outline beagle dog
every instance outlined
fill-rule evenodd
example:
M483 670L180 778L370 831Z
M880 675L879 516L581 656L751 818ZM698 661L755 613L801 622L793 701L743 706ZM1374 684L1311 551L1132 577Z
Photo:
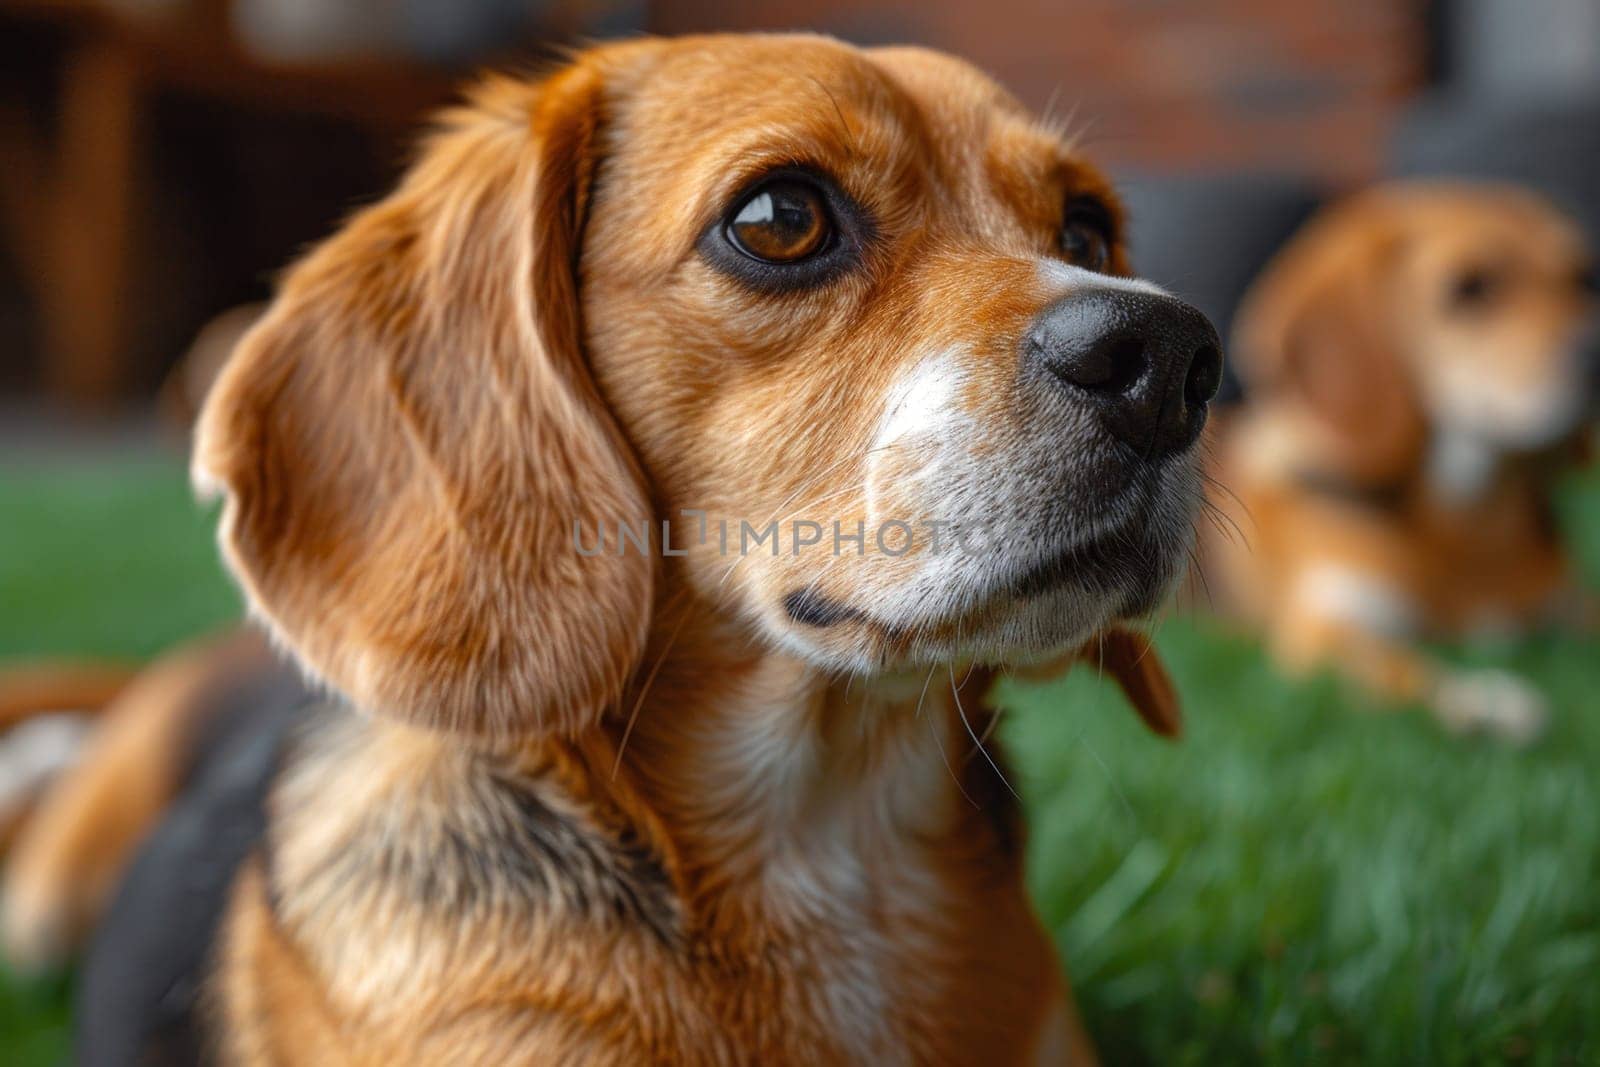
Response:
M1177 731L1171 684L1131 623L1155 610L1184 572L1201 495L1197 442L1222 370L1218 336L1195 309L1128 273L1114 193L1077 150L969 65L919 48L858 49L818 36L714 36L601 45L539 80L490 79L444 118L397 189L300 261L228 361L201 412L193 463L196 483L224 499L219 541L256 617L324 695L297 710L270 753L259 831L208 904L192 888L218 871L183 852L238 840L198 816L146 847L103 928L128 948L93 954L85 988L162 977L148 1003L192 1000L201 1053L227 1063L1093 1063L1052 948L1024 893L1016 805L991 746L984 693L997 670L1097 659L1159 733ZM80 1025L98 1049L146 1047L137 1011L107 1020L91 994ZM192 973L169 977L160 938L204 930Z
M1517 741L1536 736L1546 716L1543 698L1527 682L1506 672L1449 669L1413 644L1419 637L1503 634L1558 616L1579 600L1571 567L1552 520L1553 478L1581 455L1594 406L1600 355L1593 261L1577 228L1533 194L1501 185L1418 181L1379 187L1332 208L1311 222L1271 263L1241 304L1232 345L1248 403L1217 426L1218 480L1231 489L1214 500L1244 535L1209 549L1229 601L1265 627L1272 650L1291 669L1331 664L1392 702L1423 702L1451 729L1490 731Z

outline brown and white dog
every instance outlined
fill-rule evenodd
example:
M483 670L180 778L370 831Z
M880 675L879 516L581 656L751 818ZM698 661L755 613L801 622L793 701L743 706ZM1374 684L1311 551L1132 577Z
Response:
M1045 663L1087 647L1161 733L1176 731L1172 690L1144 641L1117 627L1154 610L1184 570L1200 493L1196 443L1220 374L1220 344L1203 315L1127 273L1114 194L1082 155L969 65L922 49L859 50L821 37L651 39L587 50L543 81L491 80L447 116L400 187L300 262L222 372L199 421L194 473L226 500L220 541L258 620L333 697L310 711L279 757L261 840L236 872L200 981L207 1046L225 1063L1091 1063L1052 949L1024 895L1015 804L987 747L983 694L996 668ZM161 905L160 877L162 861L130 899ZM129 904L118 922L143 931L161 924Z
M1244 536L1217 540L1211 553L1228 600L1264 625L1277 658L1295 670L1329 663L1391 700L1424 702L1452 729L1486 729L1519 741L1535 736L1545 718L1544 700L1527 682L1505 672L1448 669L1413 644L1420 637L1512 632L1569 610L1578 599L1574 576L1552 520L1553 478L1581 454L1595 397L1597 360L1593 263L1577 228L1534 195L1508 186L1415 181L1376 188L1315 218L1266 269L1241 306L1232 346L1249 402L1217 427L1219 480L1230 489L1215 498Z

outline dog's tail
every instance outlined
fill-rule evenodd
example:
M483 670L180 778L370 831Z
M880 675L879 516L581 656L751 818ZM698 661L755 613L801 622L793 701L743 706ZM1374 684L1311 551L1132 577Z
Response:
M240 679L265 670L274 662L264 640L254 632L238 631L180 648L137 674L100 666L72 669L68 665L9 671L0 682L0 803L9 804L9 830L0 830L9 846L0 902L0 947L13 967L26 972L60 967L78 950L103 911L135 851L158 822L188 774L220 696Z

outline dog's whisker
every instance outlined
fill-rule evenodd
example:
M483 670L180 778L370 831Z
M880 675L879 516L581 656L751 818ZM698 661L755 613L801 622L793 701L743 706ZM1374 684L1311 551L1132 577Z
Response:
M930 668L921 691L914 713L914 717L920 717L929 688L931 684L931 679L938 669L936 664Z
M1189 552L1190 570L1197 580L1204 593L1208 610L1215 613L1215 603L1204 568L1195 549L1191 548Z
M1062 116L1057 114L1057 109L1063 89L1063 83L1057 81L1052 88L1041 114L1039 122L1042 127L1061 140L1066 140L1066 131Z
M1250 536L1239 526L1230 513L1210 499L1201 499L1201 512L1224 537L1232 544L1248 549L1250 548Z
M1142 823L1137 810L1118 782L1114 772L1087 737L1087 728L1083 728L1073 742L1082 746L1101 771L1106 782L1120 806L1136 827L1141 827Z
M956 710L964 728L985 760L1005 787L1013 796L1020 800L1020 796L1013 787L998 765L978 738L964 712L954 674L953 664L949 668L952 695Z
M973 808L981 810L981 806L966 790L949 759L944 745L939 736L939 729L934 717L930 716L927 720L930 733L942 762L952 781L961 795Z
M835 94L818 78L814 76L809 76L809 80L816 84L828 98L833 107L845 136L846 145L852 154L859 154L859 150L855 142L854 133L849 124Z
M1216 513L1211 505L1206 504L1201 507L1200 515L1217 534L1227 540L1229 544L1237 546L1238 542L1233 531L1224 524Z
M980 747L986 745L995 731L1004 712L1003 708L997 707L993 711L983 731L979 740Z
M689 612L683 612L641 687L619 742L611 773L612 780L617 776L628 743L648 695L689 617ZM675 606L682 607L682 601L687 599L687 586L675 599Z
M1233 489L1212 474L1202 469L1200 473L1204 484L1225 495L1235 504L1249 522L1259 530L1259 525L1251 509ZM1207 499L1206 503L1214 507L1218 506L1213 502Z

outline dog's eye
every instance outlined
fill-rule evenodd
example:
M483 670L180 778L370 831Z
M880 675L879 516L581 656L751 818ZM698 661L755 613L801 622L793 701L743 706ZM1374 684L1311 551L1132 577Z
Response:
M778 179L757 188L733 212L727 226L728 237L740 251L755 259L771 264L790 264L809 258L825 248L831 233L831 224L822 195L814 187L793 179Z
M752 291L772 295L808 291L832 282L860 262L864 251L871 247L876 231L871 217L824 172L801 166L787 166L760 176L733 197L722 214L708 221L697 242L697 249L708 266Z
M1501 280L1489 269L1479 267L1463 271L1451 280L1448 295L1449 304L1458 308L1479 308L1490 302L1496 294Z
M1099 200L1083 196L1068 203L1060 237L1060 246L1063 256L1074 265L1096 272L1104 271L1110 265L1112 240L1112 225L1109 211Z

